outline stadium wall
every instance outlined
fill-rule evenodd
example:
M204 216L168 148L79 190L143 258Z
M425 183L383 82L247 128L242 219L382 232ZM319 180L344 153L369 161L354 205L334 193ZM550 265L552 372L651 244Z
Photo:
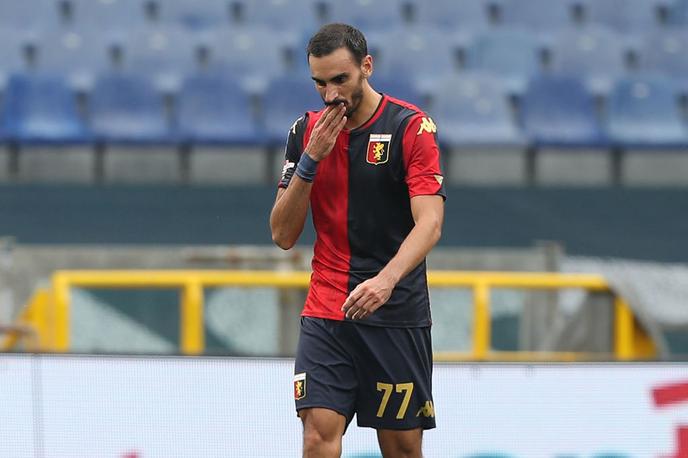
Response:
M292 359L152 358L36 355L4 355L0 355L2 386L0 401L4 415L0 425L0 457L177 457L276 457L299 456L301 427L293 409ZM511 458L592 457L638 458L664 456L684 457L688 451L688 367L684 364L596 364L592 365L436 364L433 379L438 429L425 433L424 448L425 457L458 458L484 456ZM374 431L351 426L344 439L344 458L378 457Z

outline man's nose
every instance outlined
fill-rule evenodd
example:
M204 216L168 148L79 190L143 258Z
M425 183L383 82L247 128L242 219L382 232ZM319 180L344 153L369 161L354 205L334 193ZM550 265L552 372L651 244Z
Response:
M326 103L330 103L337 99L338 97L338 91L333 87L328 87L327 89L326 87L325 99Z

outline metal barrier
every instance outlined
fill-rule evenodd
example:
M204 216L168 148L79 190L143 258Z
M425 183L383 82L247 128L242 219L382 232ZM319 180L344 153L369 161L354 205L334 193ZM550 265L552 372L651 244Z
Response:
M58 271L54 273L50 290L39 290L25 310L20 322L33 326L38 336L38 344L28 350L66 352L70 351L70 292L73 287L96 288L177 288L181 289L180 314L180 352L189 355L203 354L205 347L204 324L204 288L224 286L247 287L270 287L284 289L304 289L309 286L310 272L240 271L176 271L140 270L104 271ZM466 360L494 360L509 361L542 360L570 361L609 358L620 360L646 359L656 356L654 345L636 324L631 310L623 298L615 295L614 304L615 314L613 355L601 355L573 352L530 352L508 351L495 352L490 349L491 335L490 292L497 288L547 290L570 288L582 288L590 291L611 292L603 276L582 274L432 271L427 274L429 286L435 288L470 288L473 292L473 331L471 352L464 353L454 352L436 353L434 359L443 361ZM15 335L13 340L8 337L0 348L10 348L18 342Z

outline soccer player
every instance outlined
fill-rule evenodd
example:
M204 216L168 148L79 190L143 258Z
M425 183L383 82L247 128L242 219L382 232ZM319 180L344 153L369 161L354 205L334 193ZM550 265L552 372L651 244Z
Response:
M310 288L303 311L295 366L294 389L297 410L304 427L303 448L305 457L338 457L341 453L342 436L356 413L358 426L375 428L384 457L421 457L422 430L436 427L431 390L432 367L431 326L425 258L440 237L445 199L435 125L430 117L411 104L375 91L368 81L374 70L363 33L347 24L327 24L312 37L307 48L311 77L326 107L320 111L306 113L291 126L286 147L286 160L270 219L273 241L284 250L293 247L302 232L310 205L316 235Z

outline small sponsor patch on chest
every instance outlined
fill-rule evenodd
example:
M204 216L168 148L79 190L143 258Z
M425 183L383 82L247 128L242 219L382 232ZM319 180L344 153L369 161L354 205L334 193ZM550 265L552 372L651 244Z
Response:
M367 148L366 161L371 164L376 165L380 165L388 162L392 135L390 134L370 134L369 140Z

